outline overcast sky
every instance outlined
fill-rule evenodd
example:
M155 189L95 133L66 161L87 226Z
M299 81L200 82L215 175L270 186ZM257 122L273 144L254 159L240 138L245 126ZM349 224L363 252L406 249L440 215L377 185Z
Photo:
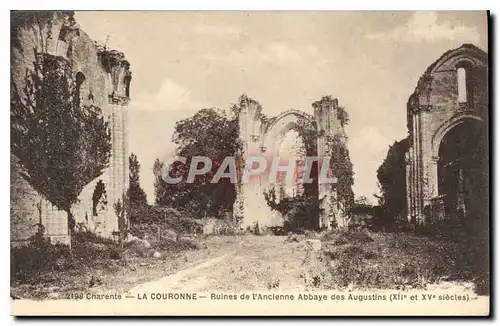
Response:
M363 195L374 201L372 194L378 192L376 170L384 158L391 143L406 136L406 103L423 71L444 52L465 43L472 43L487 50L487 22L486 12L176 12L77 12L76 20L91 37L125 53L130 62L133 73L131 88L129 150L137 154L142 167L141 182L150 202L154 200L152 166L156 157L163 157L172 151L171 138L175 121L193 115L198 109L206 107L228 108L243 92L263 104L265 115L272 116L291 108L312 112L311 103L326 95L337 97L341 105L346 106L350 115L348 130L349 148L355 174L354 191L357 197Z

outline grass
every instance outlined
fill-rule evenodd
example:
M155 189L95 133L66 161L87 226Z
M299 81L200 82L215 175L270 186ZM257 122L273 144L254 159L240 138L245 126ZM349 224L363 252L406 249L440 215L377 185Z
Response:
M74 238L72 252L61 246L35 246L16 249L11 252L12 262L11 291L15 296L34 299L63 298L68 294L77 292L122 293L138 284L159 279L195 265L202 260L229 254L229 257L210 267L197 272L205 282L205 289L212 291L238 291L261 290L278 291L336 289L424 289L433 284L442 284L447 281L468 286L474 281L476 294L486 294L489 287L487 271L484 275L476 269L477 255L467 247L467 241L451 241L430 236L403 234L337 231L326 233L314 233L297 236L296 240L290 241L288 237L244 235L240 236L204 236L193 239L188 238L151 240L151 249L138 245L127 245L122 249L114 242L91 235L83 234ZM318 252L305 245L309 238L321 239L321 248ZM161 259L151 257L153 251L161 251Z
M443 239L405 234L379 233L336 231L325 234L322 238L322 251L318 259L323 265L318 275L322 280L322 285L327 288L358 288L424 289L430 284L434 284L443 281L475 281L477 293L484 294L485 289L484 282L485 275L475 275L474 264L469 251L464 242L455 242Z
M74 235L72 239L72 248L61 245L51 245L48 241L40 239L31 242L29 246L11 249L11 294L20 298L43 299L49 298L60 299L66 298L68 294L91 289L103 293L107 291L122 292L132 287L138 283L151 281L176 272L198 261L218 255L222 245L215 240L210 242L210 247L200 245L198 241L182 238L178 240L164 239L151 243L151 249L135 244L125 244L123 248L116 242L90 234L84 233ZM152 258L154 251L161 252L161 258Z

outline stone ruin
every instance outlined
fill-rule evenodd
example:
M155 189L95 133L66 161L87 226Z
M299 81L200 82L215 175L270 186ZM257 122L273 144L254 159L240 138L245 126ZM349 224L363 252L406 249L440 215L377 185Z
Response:
M80 102L85 105L94 105L101 108L105 119L109 120L112 137L112 148L110 164L103 174L84 188L79 197L79 202L72 207L72 212L76 220L77 226L107 237L118 229L118 220L114 210L114 205L123 195L128 184L127 115L131 77L130 64L122 53L98 44L79 28L70 12L12 12L12 27L11 79L23 99L22 88L28 71L33 71L34 64L43 65L46 60L55 59L60 68L71 72L69 77L76 85ZM11 241L13 245L23 243L36 232L38 223L43 222L45 233L54 242L70 243L66 212L57 209L38 193L31 186L21 175L21 168L16 157L11 153Z
M286 134L291 130L301 131L304 125L315 132L314 146L319 163L326 156L332 156L330 140L337 136L346 147L347 140L346 133L338 111L340 109L337 98L325 97L320 101L313 103L314 112L313 116L298 110L290 110L283 112L277 116L269 119L265 118L262 112L263 108L255 101L243 95L241 102L241 110L239 114L239 133L243 148L238 160L238 169L242 169L247 157L252 156L263 156L269 158L278 157L281 142ZM264 196L264 192L274 187L265 174L237 184L237 197L234 206L234 215L241 219L242 228L253 228L256 224L260 227L279 226L283 224L283 217L277 212L271 210ZM318 183L318 196L322 210L317 222L319 228L331 229L335 223L339 227L347 226L347 214L342 204L338 199L334 184Z

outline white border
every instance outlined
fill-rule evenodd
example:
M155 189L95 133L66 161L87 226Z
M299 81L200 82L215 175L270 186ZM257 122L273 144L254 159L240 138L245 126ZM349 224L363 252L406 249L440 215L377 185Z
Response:
M4 242L2 249L7 260L10 234L9 229L10 203L8 196L10 189L10 163L6 160L10 151L10 118L8 106L10 95L9 89L10 81L10 51L10 10L47 10L51 9L66 10L390 10L478 10L491 9L493 15L499 12L498 7L500 1L486 0L462 1L452 0L446 1L424 0L408 2L402 1L370 1L352 0L339 2L314 0L300 1L295 0L281 1L261 0L233 1L173 0L162 2L151 0L132 1L128 0L109 0L105 2L101 0L88 0L79 3L59 0L29 1L18 2L1 2L0 28L0 42L3 52L0 74L1 78L0 96L4 107L0 121L5 124L0 130L0 138L1 152L6 156L0 161L2 172L2 177L0 203L4 214L2 222L4 227L0 228L1 236ZM10 293L9 285L10 281L9 272L6 262L1 270L4 287L0 290L3 312L3 317L9 316L10 308L10 300L6 293ZM490 49L495 55L493 60L498 59L498 53L491 48L496 42L496 33L490 40ZM15 320L10 316L1 321L2 325L14 324ZM459 320L439 321L425 320L427 324L436 324L444 322L460 322ZM93 320L83 321L78 321L97 325L104 324L102 320ZM498 94L498 86L496 75L493 79L496 88L490 90L494 94ZM500 203L500 194L496 193L491 203ZM326 323L345 323L340 320L325 320ZM498 234L499 222L495 222L494 235ZM496 257L496 240L495 245L490 251L492 255ZM253 321L261 323L277 323L277 319L270 321ZM499 124L499 116L498 111L495 115L495 125ZM500 142L495 142L495 153L499 151ZM161 320L158 322L178 323L174 320ZM130 323L141 324L145 321L134 320ZM492 136L497 136L496 128L492 128ZM499 166L497 154L495 156L495 167ZM494 291L496 295L498 288L498 279ZM125 320L114 320L113 322L123 323ZM46 320L42 322L54 323L54 320ZM496 185L498 178L498 172L494 180ZM282 320L281 322L288 323L292 320ZM300 322L308 322L311 320L300 320ZM214 320L211 322L220 322L223 320ZM67 323L66 319L58 322ZM401 323L397 319L392 322ZM387 322L385 319L377 322ZM461 320L466 323L471 320ZM491 109L496 112L496 107ZM497 218L493 215L492 220ZM362 321L353 321L357 323Z

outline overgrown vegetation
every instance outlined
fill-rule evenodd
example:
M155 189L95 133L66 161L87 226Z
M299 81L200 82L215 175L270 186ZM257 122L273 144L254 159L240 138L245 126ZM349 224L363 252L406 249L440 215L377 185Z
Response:
M27 71L22 90L18 88L11 76L11 151L18 159L23 170L22 175L32 187L54 205L68 213L69 230L74 231L75 224L71 214L71 206L77 202L79 194L87 184L101 175L109 163L111 147L111 135L108 123L104 118L100 108L92 105L80 106L79 91L72 77L72 72L67 61L63 58L47 54L36 54L33 71Z
M41 237L33 237L27 245L16 248L11 248L11 283L18 286L25 285L33 285L38 287L61 286L59 277L74 279L85 279L84 284L78 284L84 289L93 286L87 282L97 274L112 274L125 268L146 262L154 261L153 253L160 252L162 259L168 259L182 252L199 249L199 245L187 238L172 238L171 234L165 233L158 235L156 229L142 229L142 237L149 239L150 246L146 246L143 242L129 242L122 245L110 239L104 238L89 232L78 232L72 237L71 250L68 246L60 244L51 244L48 239Z
M466 242L462 241L453 241L448 238L439 238L420 235L413 235L402 233L371 233L364 231L335 230L326 234L322 238L322 254L320 259L324 265L324 272L321 276L323 285L330 288L378 288L403 289L425 289L428 285L446 281L473 281L475 285L475 291L479 294L488 294L488 288L486 275L477 270L477 261Z
M169 171L164 170L163 162L156 160L154 168L156 175L156 204L184 210L191 215L199 218L208 217L225 217L227 213L232 211L236 196L235 184L228 178L223 178L217 183L210 182L226 157L235 157L241 146L238 136L238 122L237 117L227 115L224 111L212 108L199 110L194 116L180 121L176 123L173 141L178 147L176 154L187 158L186 164L177 161L169 167ZM186 181L192 159L197 156L204 156L210 158L212 162L211 170L204 175L197 176L192 184ZM164 182L164 176L168 172L172 178L182 177L183 181L175 184Z
M311 172L312 183L304 184L304 192L298 196L292 197L281 196L280 201L276 200L276 190L272 188L264 193L265 198L271 209L280 212L284 219L284 230L296 232L300 229L318 229L318 217L322 210L318 196L318 163L314 162ZM348 215L354 200L354 195L352 188L354 181L353 167L346 144L346 134L337 134L337 130L333 130L335 135L324 135L327 152L331 157L328 176L337 178L337 182L331 185L332 191L336 193L336 197L341 210ZM312 116L305 114L303 118L300 118L294 128L302 138L305 146L303 154L309 156L317 156L317 140L320 135L320 131ZM319 101L313 102L312 107L325 109L334 106L337 114L336 118L340 120L341 126L344 127L349 121L347 110L343 107L338 106L338 101L331 96L325 96ZM336 218L331 222L336 223Z
M379 200L380 212L376 216L374 223L377 227L389 231L396 230L401 230L405 228L407 222L406 213L406 172L405 155L409 147L409 140L406 138L400 141L395 141L393 145L389 147L387 155L383 162L377 170L377 176L381 195L378 196Z
M284 220L283 231L287 233L290 232L301 232L305 229L318 229L318 217L321 211L317 196L311 195L304 193L298 195L294 197L290 197L286 196L277 201L275 188L273 188L268 191L264 192L264 196L271 209L277 211L282 215Z
M346 213L350 212L350 210L354 202L354 193L352 189L354 182L354 178L353 165L350 158L346 143L346 138L342 135L336 135L327 139L327 145L331 147L331 158L330 165L332 176L337 177L337 182L332 186L337 195L337 199L342 205Z
M141 166L139 162L136 154L131 153L129 157L129 186L127 190L127 196L130 206L134 208L139 208L148 204L147 200L147 196L140 184L140 170ZM131 216L132 221L136 216Z

